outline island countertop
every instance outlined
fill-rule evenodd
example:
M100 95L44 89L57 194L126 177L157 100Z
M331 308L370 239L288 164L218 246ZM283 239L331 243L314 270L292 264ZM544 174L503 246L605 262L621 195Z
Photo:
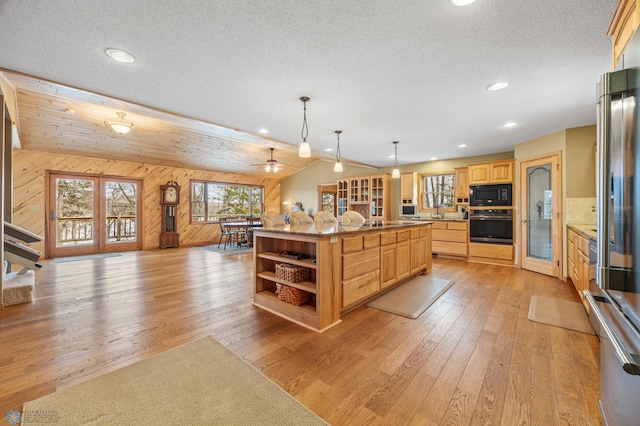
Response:
M419 226L433 223L430 221L410 221L404 220L400 221L390 220L368 220L362 224L353 224L345 225L341 222L325 223L319 224L313 223L255 228L254 233L264 232L294 235L326 237L339 235L363 233L364 232L376 232L395 229Z

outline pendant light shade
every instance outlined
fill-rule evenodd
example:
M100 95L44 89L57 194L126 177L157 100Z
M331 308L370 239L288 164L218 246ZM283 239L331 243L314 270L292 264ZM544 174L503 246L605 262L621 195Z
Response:
M306 115L306 103L311 99L308 97L302 97L299 99L303 102L304 108L304 114L302 130L301 132L302 142L299 148L299 157L304 158L309 158L311 155L311 151L310 146L306 139L308 135L308 129Z
M336 130L335 132L337 136L337 143L336 158L336 162L334 166L334 172L342 172L343 170L343 166L340 160L341 153L340 152L340 134L343 132L340 130Z
M134 128L134 124L130 121L123 119L127 115L122 112L117 112L118 118L113 119L104 121L105 126L109 127L113 130L120 134L125 134L129 132Z
M394 164L394 168L392 172L392 178L400 178L400 172L398 168L397 157L397 143L398 145L399 141L394 141L393 143L395 147Z

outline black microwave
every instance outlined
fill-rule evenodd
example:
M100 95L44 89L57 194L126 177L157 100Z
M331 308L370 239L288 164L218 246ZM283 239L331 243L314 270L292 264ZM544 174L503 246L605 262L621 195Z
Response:
M512 206L512 184L491 184L487 185L470 185L470 198L469 200L470 206Z

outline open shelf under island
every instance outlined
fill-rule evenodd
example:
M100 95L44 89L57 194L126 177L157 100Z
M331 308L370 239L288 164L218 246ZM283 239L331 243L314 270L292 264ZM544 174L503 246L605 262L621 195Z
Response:
M321 332L340 322L342 315L415 276L431 272L431 222L418 222L414 223L382 220L374 220L360 225L350 226L339 223L288 225L254 230L254 305L315 331ZM298 305L278 296L278 287L287 286L289 290L305 296L304 302ZM282 276L283 269L293 273Z

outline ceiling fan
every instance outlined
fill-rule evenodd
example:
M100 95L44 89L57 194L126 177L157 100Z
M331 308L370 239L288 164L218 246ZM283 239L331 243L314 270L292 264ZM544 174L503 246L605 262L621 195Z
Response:
M281 170L283 166L279 164L278 163L277 161L273 159L273 155L274 147L270 148L270 159L266 161L264 168L265 172L271 172L276 173Z

